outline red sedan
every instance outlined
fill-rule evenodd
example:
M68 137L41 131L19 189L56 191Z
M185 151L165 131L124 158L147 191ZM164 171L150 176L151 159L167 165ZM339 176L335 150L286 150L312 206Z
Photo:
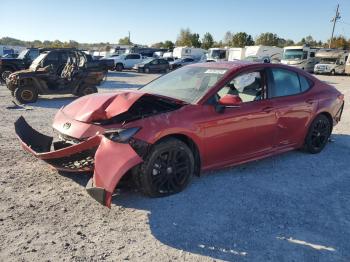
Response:
M94 171L93 176L87 186L88 193L102 204L110 207L113 193L122 176L130 175L143 193L153 197L165 196L182 191L189 183L193 175L199 175L201 171L235 165L292 150L302 148L311 153L319 153L326 145L333 128L340 120L344 103L344 96L333 87L300 70L283 65L235 62L214 63L196 64L178 69L155 80L138 90L89 95L78 99L59 110L55 117L53 126L59 133L59 141L52 143L53 138L41 134L30 127L22 117L15 123L16 132L22 143L23 148L58 169L66 171Z

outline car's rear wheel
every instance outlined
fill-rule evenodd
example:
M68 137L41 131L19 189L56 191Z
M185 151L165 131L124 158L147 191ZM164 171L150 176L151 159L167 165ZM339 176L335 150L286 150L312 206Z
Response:
M32 86L21 86L17 88L14 91L13 95L17 101L18 102L21 104L32 103L36 102L38 98L38 92L36 88Z
M1 76L1 80L4 82L6 82L6 77L7 79L12 72L14 71L9 69L8 69L4 69L6 70L2 71Z
M193 154L189 147L183 142L179 140L171 138L160 142L154 145L147 156L144 162L134 170L134 177L136 185L138 185L141 191L145 194L152 197L159 197L166 196L180 192L188 185L194 173L195 167Z
M144 69L145 74L146 73L150 73L150 69L147 67L145 68Z
M79 88L78 92L78 96L83 96L95 93L99 92L98 91L96 87L96 86L87 85L83 85Z
M115 68L117 72L118 71L122 71L124 68L122 64L117 64Z
M307 152L314 154L321 152L326 145L331 134L331 132L332 128L331 123L327 116L326 116L322 114L318 116L317 116L311 124L307 135L305 141L305 148Z

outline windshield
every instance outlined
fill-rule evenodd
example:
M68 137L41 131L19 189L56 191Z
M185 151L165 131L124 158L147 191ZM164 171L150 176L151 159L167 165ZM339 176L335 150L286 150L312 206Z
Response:
M298 60L307 59L308 52L307 51L303 51L303 49L286 49L285 51L284 49L283 58L285 60Z
M320 60L320 64L335 64L337 62L337 58L323 58Z
M156 94L173 98L184 101L188 103L194 103L206 94L208 90L214 86L223 76L227 71L227 69L218 68L202 67L197 67L187 66L178 69L155 80L143 87L142 90L147 93Z
M17 58L20 59L24 59L26 55L26 54L30 51L26 49L26 50L21 51Z
M38 67L39 66L41 61L46 57L47 53L43 53L41 54L34 60L30 66L30 70L35 71Z

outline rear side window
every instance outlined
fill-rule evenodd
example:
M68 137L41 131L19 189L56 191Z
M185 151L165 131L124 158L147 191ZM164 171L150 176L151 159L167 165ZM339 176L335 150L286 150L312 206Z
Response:
M304 76L300 75L299 74L300 86L301 88L301 92L303 92L307 90L311 87L311 85L310 81L307 80Z
M270 91L271 92L270 97L276 97L287 96L295 94L300 93L300 86L299 79L297 73L295 73L291 71L283 69L278 69L274 68L270 70L272 71L272 77L273 85Z

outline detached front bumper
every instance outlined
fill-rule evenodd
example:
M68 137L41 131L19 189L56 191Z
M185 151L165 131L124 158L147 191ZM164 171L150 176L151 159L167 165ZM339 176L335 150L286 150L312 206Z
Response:
M141 157L137 154L129 144L113 142L102 135L95 135L80 143L72 145L63 141L53 142L53 138L42 134L35 130L27 123L22 116L15 123L15 130L18 137L24 150L30 153L36 157L46 162L50 165L59 170L67 172L71 172L94 171L94 175L86 187L88 194L105 206L110 207L113 193L115 188L120 180L130 169L143 161ZM53 151L50 150L53 146Z

